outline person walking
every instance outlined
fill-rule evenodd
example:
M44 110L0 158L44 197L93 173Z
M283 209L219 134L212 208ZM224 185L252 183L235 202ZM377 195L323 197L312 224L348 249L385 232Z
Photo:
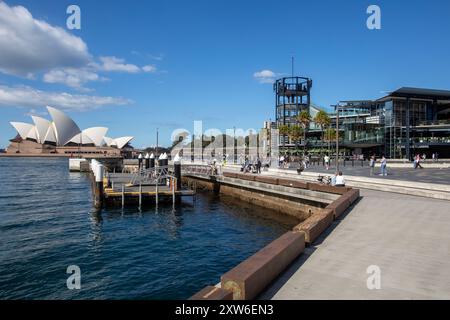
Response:
M282 168L284 163L285 158L284 157L282 154L279 159L279 167Z
M307 155L305 155L305 169L309 167L310 161L309 156Z
M262 164L260 159L258 156L256 164L257 173L260 174L261 174L261 168Z
M331 158L327 155L324 156L324 161L326 169L327 170L329 170L330 159Z
M387 176L387 160L384 155L383 155L381 159L381 171L380 175L383 176Z
M376 159L375 160L375 155L372 155L370 158L369 164L370 170L370 176L373 176L374 174Z
M420 154L417 154L415 158L415 166L416 170L418 168L423 169L423 168L420 163L421 162L421 158Z

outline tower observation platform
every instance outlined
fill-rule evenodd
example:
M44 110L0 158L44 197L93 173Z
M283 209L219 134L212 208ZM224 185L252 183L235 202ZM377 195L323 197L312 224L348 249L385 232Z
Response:
M304 110L308 110L310 103L310 93L312 86L312 79L304 77L297 77L286 77L276 80L274 84L274 89L276 101L275 100L276 110L276 120L277 126L284 125L290 125L298 123L297 118L298 114Z

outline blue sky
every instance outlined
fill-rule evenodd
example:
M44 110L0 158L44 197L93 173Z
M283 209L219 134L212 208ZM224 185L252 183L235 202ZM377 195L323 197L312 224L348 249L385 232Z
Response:
M295 73L313 78L312 101L326 107L340 100L378 98L385 92L403 86L411 86L450 89L450 44L447 39L450 31L450 3L446 1L241 1L230 0L186 1L10 1L4 2L0 13L0 147L6 147L15 132L8 121L30 121L28 114L45 115L45 103L49 101L54 107L64 109L82 128L105 126L110 128L108 136L134 135L133 146L140 147L156 144L155 129L159 127L161 144L169 145L171 132L178 127L193 131L193 120L203 120L203 128L260 128L264 120L274 118L274 98L271 84L259 81L254 74L267 69L277 76L290 75L291 55L295 56ZM43 21L53 30L60 30L48 39L45 32L29 28L29 24L19 19L5 19L1 14L20 5L30 12L32 19L19 10L14 12L25 20ZM382 30L366 29L366 9L371 4L380 5L382 15ZM66 25L66 7L76 3L81 9L81 30L67 30ZM16 29L21 31L16 38L5 38L5 30L10 36Z

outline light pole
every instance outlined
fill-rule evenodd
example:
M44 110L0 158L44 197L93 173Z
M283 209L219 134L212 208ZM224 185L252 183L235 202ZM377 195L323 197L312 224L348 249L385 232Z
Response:
M156 128L156 147L155 152L157 157L158 156L158 152L159 140L159 128Z
M339 105L338 103L335 107L336 111L336 153L335 157L336 165L336 171L339 171Z
M237 149L236 132L236 128L234 125L233 130L234 130L233 139L233 159L234 157L233 161L235 165L237 162Z

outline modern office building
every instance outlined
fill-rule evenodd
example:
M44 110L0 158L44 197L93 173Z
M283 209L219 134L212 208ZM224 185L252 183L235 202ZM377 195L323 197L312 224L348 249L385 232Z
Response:
M129 153L132 148L129 144L133 137L129 136L114 139L106 136L108 128L102 127L96 127L80 130L78 126L73 120L60 110L50 107L46 107L52 119L52 121L36 116L32 116L33 123L11 122L11 125L16 129L17 133L16 137L11 140L6 152L10 154L18 154L37 155L41 154L70 156L79 155L99 154L107 156L120 156L125 153Z
M339 112L339 128L342 146L349 148L358 154L368 154L372 153L383 154L392 159L411 159L416 154L426 154L429 158L434 153L438 153L440 158L450 158L450 91L429 89L403 87L390 93L383 97L376 100L354 101L341 101L336 107L335 114L331 115L334 128L336 124L336 113Z
M335 113L329 113L332 122L331 127L336 129L337 113L339 113L339 133L341 150L346 153L369 156L371 154L384 155L392 159L411 159L416 154L426 154L429 158L433 153L438 154L440 158L450 158L450 91L407 87L403 87L375 100L360 100L340 101L335 108ZM291 125L298 124L297 115L304 110L308 110L312 119L319 110L325 110L311 103L311 97L312 79L303 77L285 77L275 81L274 85L275 99L275 122L265 125L266 129L272 128L278 128L282 125ZM308 138L307 142L310 150L328 148L334 150L335 142L322 141L322 130L313 121L307 131ZM280 136L280 145L290 149L304 145L304 141L294 143L287 137Z

